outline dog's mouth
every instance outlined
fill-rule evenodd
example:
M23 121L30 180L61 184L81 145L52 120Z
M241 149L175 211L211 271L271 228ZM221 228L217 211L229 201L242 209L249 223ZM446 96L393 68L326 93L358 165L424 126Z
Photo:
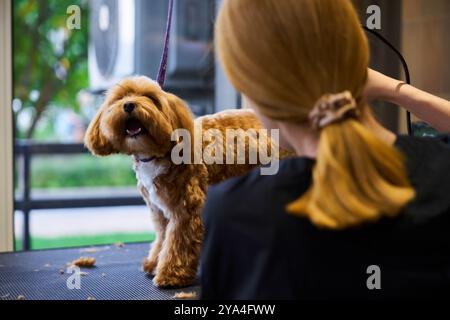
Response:
M131 119L127 119L125 123L125 130L128 137L132 137L133 138L138 136L144 133L145 131L145 129L141 122L135 118L129 118Z

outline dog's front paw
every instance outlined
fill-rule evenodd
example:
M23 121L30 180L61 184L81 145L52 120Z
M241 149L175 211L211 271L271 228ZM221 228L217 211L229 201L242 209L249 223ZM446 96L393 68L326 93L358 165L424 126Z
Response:
M156 271L157 261L155 260L150 260L152 259L145 258L143 262L143 271L149 274L154 275L155 275Z
M195 281L196 275L186 275L180 276L161 273L159 273L153 278L153 282L155 286L162 288L176 288L185 287L191 285Z

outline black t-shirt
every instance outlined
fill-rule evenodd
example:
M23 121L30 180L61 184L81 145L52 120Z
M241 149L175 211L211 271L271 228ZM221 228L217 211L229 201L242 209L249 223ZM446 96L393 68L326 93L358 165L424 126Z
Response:
M341 231L316 228L308 219L286 213L285 206L302 195L310 185L314 160L303 158L292 158L281 161L278 174L271 176L262 176L257 168L244 176L231 179L209 188L207 201L203 211L203 217L206 230L202 253L201 269L202 299L312 299L341 298L380 298L450 296L450 148L442 139L428 138L414 138L399 136L395 144L406 157L410 180L417 192L416 198L395 218L383 218L377 222ZM382 289L368 289L368 284L380 284ZM369 266L378 266L379 270L370 269Z

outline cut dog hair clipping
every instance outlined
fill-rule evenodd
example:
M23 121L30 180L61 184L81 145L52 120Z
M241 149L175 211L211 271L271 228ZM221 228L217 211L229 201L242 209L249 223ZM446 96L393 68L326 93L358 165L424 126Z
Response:
M74 265L80 267L84 267L89 268L94 267L95 263L96 263L96 259L92 257L80 257L79 259L72 261L70 265Z

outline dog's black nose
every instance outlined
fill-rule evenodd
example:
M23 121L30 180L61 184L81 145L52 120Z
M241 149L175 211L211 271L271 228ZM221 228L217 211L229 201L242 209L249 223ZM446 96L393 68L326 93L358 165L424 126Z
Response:
M124 111L128 113L131 113L135 108L135 104L133 103L125 103L124 106Z

